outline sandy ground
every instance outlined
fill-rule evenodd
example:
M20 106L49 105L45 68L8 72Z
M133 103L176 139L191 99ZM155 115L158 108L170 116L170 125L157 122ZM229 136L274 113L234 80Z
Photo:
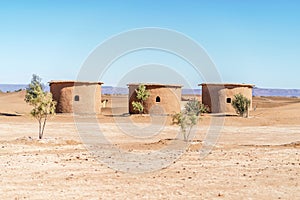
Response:
M103 114L96 117L87 116L57 115L48 122L43 140L37 140L37 122L29 116L30 107L23 103L24 93L0 94L0 143L0 199L166 199L300 199L300 99L294 98L279 98L255 97L253 101L255 109L248 119L232 116L224 118L219 135L215 132L216 143L207 144L206 135L215 120L220 121L220 116L204 115L195 130L195 135L192 140L187 146L180 137L176 138L179 128L171 124L170 118L152 119L153 125L149 127L151 120L150 116L130 116L122 115L126 110L126 97L122 96L112 98L108 96L109 102L108 107L103 110ZM214 146L208 154L204 156L205 149Z

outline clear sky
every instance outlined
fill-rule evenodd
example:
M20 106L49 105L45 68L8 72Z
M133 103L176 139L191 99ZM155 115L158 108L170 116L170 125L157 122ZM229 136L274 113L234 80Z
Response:
M0 83L28 83L33 73L40 75L45 82L51 80L76 79L78 73L82 64L92 50L108 38L121 32L137 28L150 27L158 27L172 29L191 37L205 49L216 65L224 82L252 83L259 87L274 88L300 88L300 1L284 0L248 0L231 0L183 1L167 0L163 1L129 0L125 1L69 0L0 0ZM108 85L113 85L119 82L112 80L119 71L117 64L103 80ZM202 82L201 80L192 76L188 78L192 86ZM143 65L143 60L134 65ZM190 70L184 70L187 74Z

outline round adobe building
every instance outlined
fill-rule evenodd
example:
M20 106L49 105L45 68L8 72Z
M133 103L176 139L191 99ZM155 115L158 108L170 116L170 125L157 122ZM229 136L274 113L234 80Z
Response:
M140 85L144 85L149 93L150 95L148 99L144 102L144 113L147 114L154 114L169 115L177 113L181 111L181 98L182 86L180 85L165 84L147 83L130 83L132 84L128 84L129 92L128 100L129 106L128 104L130 114L137 114L138 112L133 109L132 102L135 101L139 101L136 97L136 91L135 91L139 86Z
M250 100L250 106L249 110L253 109L252 108L252 92L254 85L248 84L240 84L224 83L226 84L218 83L203 83L198 85L203 87L202 88L202 102L203 104L208 106L210 110L211 113L221 113L230 115L234 115L237 113L231 104L231 103L234 98L234 95L239 94L239 93L246 97L246 98Z
M51 81L49 83L50 87L50 91L53 95L53 99L57 102L56 111L58 113L79 113L77 114L83 113L90 114L94 113L98 114L101 113L101 88L102 82L90 82L68 81Z

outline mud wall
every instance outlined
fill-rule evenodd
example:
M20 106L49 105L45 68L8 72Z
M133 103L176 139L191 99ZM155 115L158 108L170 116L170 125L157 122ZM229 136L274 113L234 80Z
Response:
M149 114L166 114L168 115L180 112L181 108L180 106L181 96L181 87L170 87L159 85L145 85L150 94L149 98L144 102L144 113ZM133 110L132 102L137 101L135 89L137 89L139 85L129 85L129 98L128 96L129 102L129 113L132 114L138 113L137 112Z
M57 102L56 112L59 113L91 113L101 113L101 85L96 83L86 83L68 82L64 83L58 82L60 83L50 83L50 91L53 95L53 99Z
M202 88L202 103L209 106L211 112L214 113L219 113L234 114L236 113L234 109L231 104L232 100L234 99L234 95L240 93L250 100L251 101L250 106L250 111L252 108L252 88L250 87L236 86L231 85L229 86L223 85L225 86L219 85L203 85Z

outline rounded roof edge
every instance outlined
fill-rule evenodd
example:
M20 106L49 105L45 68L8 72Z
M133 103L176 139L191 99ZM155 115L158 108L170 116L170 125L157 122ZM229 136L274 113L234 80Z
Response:
M130 83L126 85L129 86L136 86L141 85L150 86L154 86L169 87L175 87L182 88L183 86L184 85L174 84L169 84L153 83Z
M59 84L70 83L75 84L75 83L90 84L97 84L101 85L104 83L102 82L97 82L81 81L65 80L52 80L48 82L50 84L48 85L55 84Z
M198 86L208 85L209 86L225 86L223 87L228 86L243 87L248 87L252 88L256 85L252 84L236 83L200 83L202 84L198 84Z

